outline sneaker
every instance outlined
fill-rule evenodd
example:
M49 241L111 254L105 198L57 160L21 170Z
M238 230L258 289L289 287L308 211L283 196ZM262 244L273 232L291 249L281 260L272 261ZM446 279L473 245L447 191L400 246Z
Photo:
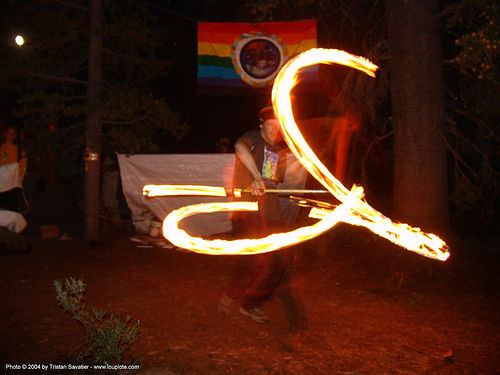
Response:
M258 323L265 323L269 320L267 316L263 310L259 307L255 307L247 309L242 306L240 306L239 312L243 315L248 317L254 321Z
M231 298L224 293L225 294L222 294L218 301L217 305L218 311L227 315L231 314L233 308L233 304L235 300Z

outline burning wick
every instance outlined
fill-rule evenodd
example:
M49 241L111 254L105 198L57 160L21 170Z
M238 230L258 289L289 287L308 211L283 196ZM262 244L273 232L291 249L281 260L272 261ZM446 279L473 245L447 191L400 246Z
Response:
M333 195L342 203L338 206L313 208L309 216L319 220L312 225L301 227L293 231L273 234L260 239L220 240L207 240L197 237L192 237L177 226L181 220L194 214L224 211L257 211L257 203L244 201L208 203L186 206L171 212L165 219L163 225L163 234L170 242L179 247L199 253L215 255L242 254L255 254L277 250L318 236L331 228L339 222L343 222L364 227L398 245L423 256L444 261L450 256L446 243L434 234L427 233L403 223L395 223L373 208L363 198L363 188L355 186L350 191L343 186L318 159L301 134L294 119L291 105L290 92L296 83L298 70L307 66L322 63L345 65L361 71L373 78L378 67L366 59L352 55L344 51L329 49L311 49L288 61L279 72L275 80L272 92L272 98L274 109L280 124L283 136L290 149L305 168ZM149 185L144 188L144 194L149 196L186 194L193 195L223 196L227 195L226 189L218 187L198 186L189 186L173 187L169 185Z

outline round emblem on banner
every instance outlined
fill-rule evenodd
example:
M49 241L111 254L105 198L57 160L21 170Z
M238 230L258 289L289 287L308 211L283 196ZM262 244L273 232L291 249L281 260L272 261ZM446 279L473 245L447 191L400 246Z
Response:
M254 87L262 87L272 84L276 75L283 65L288 55L286 47L279 38L272 34L258 33L246 33L239 36L232 45L231 51L231 55L234 67L237 72L246 83Z

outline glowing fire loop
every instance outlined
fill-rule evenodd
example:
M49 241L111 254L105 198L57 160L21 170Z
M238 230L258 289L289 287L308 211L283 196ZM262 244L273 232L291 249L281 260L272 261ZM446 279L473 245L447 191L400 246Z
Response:
M450 255L446 243L434 234L422 232L417 228L401 223L395 223L373 208L363 198L363 188L355 186L349 191L340 183L320 161L306 142L299 130L293 116L290 93L296 82L299 69L310 65L322 63L335 63L351 67L373 77L378 67L362 57L355 56L343 51L331 49L311 49L290 60L285 64L276 77L272 92L272 98L274 110L279 120L283 136L290 149L304 167L315 178L336 198L342 203L336 206L325 204L324 207L313 207L309 216L319 220L312 225L301 227L290 232L278 233L257 239L221 240L223 239L208 240L191 236L178 227L179 221L194 214L227 211L257 211L257 203L243 201L206 203L182 207L171 212L165 219L163 225L163 235L174 245L194 252L215 255L240 254L254 254L272 251L316 237L328 230L339 222L343 222L364 227L398 245L426 257L445 261ZM186 195L223 196L238 195L238 188L233 191L221 187L181 185L146 185L144 189L145 196Z

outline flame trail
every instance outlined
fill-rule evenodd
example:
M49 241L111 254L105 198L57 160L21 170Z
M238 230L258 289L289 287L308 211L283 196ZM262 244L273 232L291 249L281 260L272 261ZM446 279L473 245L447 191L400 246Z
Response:
M296 82L298 70L303 67L320 63L336 63L353 67L373 77L378 67L364 58L353 56L343 51L324 49L312 49L301 54L284 65L276 77L272 94L274 110L279 120L283 136L290 149L301 163L311 174L316 179L340 201L344 202L349 196L349 192L330 172L320 161L302 136L294 120L291 103L290 92ZM437 235L421 232L419 228L414 228L406 224L396 224L359 198L354 203L354 207L343 221L356 225L364 226L381 236L401 246L425 256L445 261L449 256L448 247Z
M365 227L378 235L419 254L427 257L444 261L449 257L448 247L440 238L433 234L423 232L406 224L394 223L363 200L363 188L354 186L350 192L341 184L320 161L306 142L299 130L293 116L290 93L296 82L299 69L306 66L322 63L346 65L361 71L373 78L378 67L366 59L352 55L344 51L329 49L311 49L290 60L285 64L276 77L272 92L273 106L279 121L284 139L301 164L334 196L342 203L336 207L313 208L309 216L319 220L315 224L298 228L289 232L273 234L260 239L224 240L207 240L191 236L178 227L182 219L195 214L223 211L256 211L258 205L254 202L233 202L209 203L187 206L173 211L164 219L163 230L164 236L175 245L195 252L214 255L231 254L254 254L272 251L304 241L317 236L331 228L340 221ZM227 190L220 187L215 187L183 185L162 190L161 186L148 185L144 190L144 194L159 195L187 195L226 196Z

